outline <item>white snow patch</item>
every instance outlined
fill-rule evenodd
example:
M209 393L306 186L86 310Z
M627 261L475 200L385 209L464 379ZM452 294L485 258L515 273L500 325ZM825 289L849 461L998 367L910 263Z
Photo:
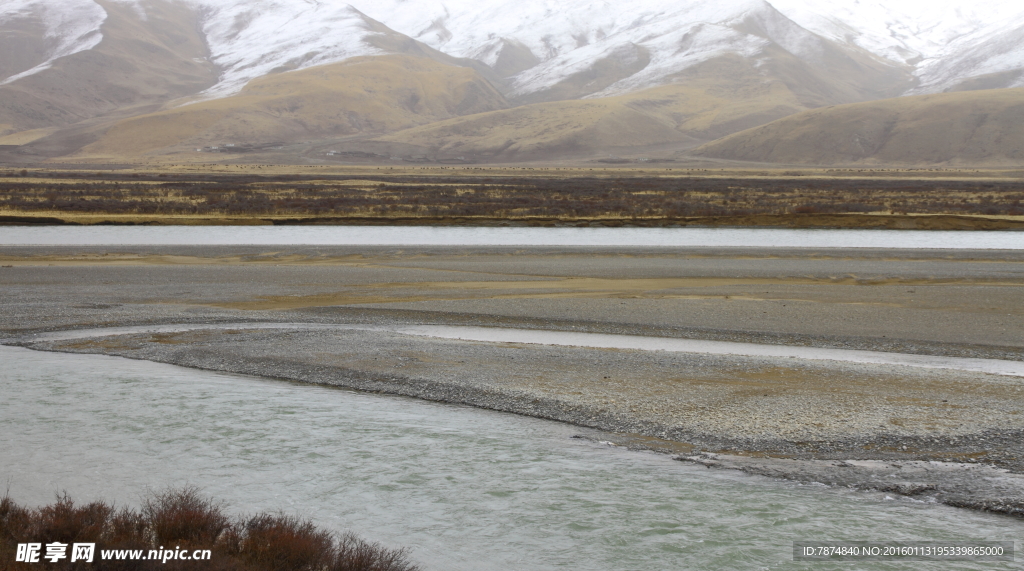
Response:
M379 55L384 53L364 42L364 38L375 33L370 30L362 14L348 4L310 0L192 0L205 10L204 29L212 56L211 61L223 71L218 83L201 94L208 98L224 97L238 92L249 81L283 67L298 69L340 61L356 56Z
M107 17L106 11L92 0L62 0L58 2L39 0L6 0L0 3L0 22L35 17L40 17L46 29L45 37L54 42L54 46L50 51L45 61L29 69L5 78L0 85L8 84L50 68L56 59L91 49L100 43L102 39L100 28Z
M1017 0L992 0L982 3L959 0L903 0L899 2L876 0L771 0L773 5L803 27L817 34L841 43L851 43L888 60L913 65L921 85L909 93L939 92L969 77L1018 69L1024 64L1024 44L1013 40L1015 30L1024 28L1024 4Z
M249 81L278 69L298 69L382 52L364 41L373 33L363 14L451 56L472 58L494 66L505 42L518 43L534 54L540 63L509 79L517 95L546 89L608 57L627 57L631 52L650 55L648 66L592 95L603 96L659 85L676 72L727 52L755 58L771 41L807 62L816 62L826 40L871 53L896 65L909 66L920 82L914 93L940 91L973 76L1024 69L1024 3L1019 0L990 0L981 4L959 0L723 0L714 3L702 0L371 0L241 0L173 0L187 3L201 12L212 60L222 71L219 83L204 93L207 98L227 96L240 90ZM0 0L0 23L38 16L55 46L45 62L2 80L7 84L50 67L55 59L94 48L102 39L100 28L108 15L94 0ZM145 19L144 0L113 0L131 6Z

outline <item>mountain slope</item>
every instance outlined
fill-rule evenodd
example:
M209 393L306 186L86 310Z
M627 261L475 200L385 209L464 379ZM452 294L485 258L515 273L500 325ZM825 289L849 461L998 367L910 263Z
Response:
M866 164L909 165L1019 165L1024 156L1024 90L1017 88L914 96L810 110L728 136L694 149L692 155L744 161L816 165Z
M272 75L252 81L238 95L183 106L121 121L107 130L99 140L82 149L81 156L136 156L155 151L179 151L196 147L230 144L249 145L273 142L385 133L461 115L501 109L507 105L502 96L472 69L447 65L424 58L393 55L355 58L343 62Z
M916 85L905 85L903 89L937 93L972 78L1024 69L1024 43L1008 41L1024 24L1024 5L1017 0L993 0L981 4L955 0L904 1L870 0L795 0L702 2L697 0L637 0L627 3L586 0L524 0L481 3L470 0L422 1L413 8L403 0L352 0L357 8L391 27L449 54L481 60L512 77L514 96L546 90L591 67L593 63L628 51L634 45L649 53L650 61L644 68L618 80L626 80L602 95L651 87L675 71L729 52L757 59L766 41L777 45L814 67L823 42L851 54L871 57L884 64L906 69L914 76ZM766 22L756 34L743 24L752 19Z
M29 0L8 0L0 4L0 54L5 55L0 60L0 86L48 69L56 59L91 49L101 41L102 35L99 30L108 16L101 6L92 0L67 0L63 2L41 2Z
M909 68L902 62L886 61L859 47L820 37L800 27L765 0L725 0L713 3L696 0L648 0L626 3L582 1L552 2L548 0L505 1L484 3L457 0L441 3L423 2L414 11L398 0L356 1L355 6L390 26L447 53L478 60L491 66L497 74L505 77L510 99L524 103L616 95L670 83L675 75L700 64L730 54L767 64L781 55L808 68L810 73L831 74L859 87L843 94L845 102L866 99L857 89L870 86L895 94L912 86Z
M723 56L689 71L678 83L614 97L539 103L433 123L381 137L375 141L416 147L423 154L444 156L467 155L478 159L525 160L594 155L611 152L634 154L659 145L657 152L662 155L803 110L800 98L781 81L751 81L750 76L761 76L738 56Z
M1015 0L991 0L982 5L956 0L771 0L636 0L626 3L603 0L352 0L348 2L309 0L1 0L0 5L0 147L18 146L14 153L42 158L67 155L91 144L89 153L134 155L237 141L255 142L378 138L380 143L445 153L456 148L492 156L549 158L552 152L603 154L658 145L684 148L808 109L924 93L1024 85L1024 5ZM399 75L387 78L363 58L410 56L404 63L383 63ZM368 94L373 80L383 82L385 92L378 100ZM321 70L356 61L346 72ZM422 100L410 108L403 98L414 94ZM472 84L478 106L463 90ZM460 118L480 111L494 114Z
M435 123L375 139L379 143L395 144L391 149L415 149L415 153L433 156L464 156L476 160L536 160L590 156L608 151L671 144L690 147L699 142L672 128L670 124L630 108L611 97L599 100L565 101L537 104Z
M0 82L16 82L44 70L64 57L91 51L107 37L103 26L110 12L135 11L141 20L172 5L191 12L220 76L205 94L212 98L236 93L247 81L273 72L337 62L352 57L390 53L379 45L380 25L397 34L417 40L449 56L475 61L506 81L510 96L527 102L620 94L660 85L678 72L728 53L762 62L774 59L767 46L784 51L809 68L865 89L890 80L891 72L850 76L851 67L833 67L839 54L863 64L862 72L880 65L903 71L908 76L882 88L935 92L957 87L974 78L998 76L1010 84L1024 80L1016 72L1024 69L1024 5L1015 0L993 0L979 5L957 0L894 3L881 0L727 0L711 3L700 0L636 0L625 4L600 0L497 0L489 3L472 0L354 0L350 3L297 0L6 0L0 7L0 46L8 48L0 66Z
M217 70L206 61L206 45L198 29L197 14L186 5L176 2L152 2L148 4L147 18L142 20L132 6L104 1L101 31L89 37L98 41L93 47L50 60L50 49L73 50L76 43L44 38L21 55L29 60L24 65L37 61L34 73L0 86L0 135L37 128L66 126L101 115L137 108L136 113L174 98L194 93L211 85L216 81ZM43 28L47 26L45 19L30 19Z
M1024 64L1024 44L1010 40L1024 27L1024 6L1018 0L992 0L982 3L953 0L904 1L872 0L772 0L774 6L801 27L824 38L843 44L855 45L889 61L905 63L913 67L918 84L907 93L932 93L944 91L973 78L1019 70ZM1012 87L1011 81L992 87Z

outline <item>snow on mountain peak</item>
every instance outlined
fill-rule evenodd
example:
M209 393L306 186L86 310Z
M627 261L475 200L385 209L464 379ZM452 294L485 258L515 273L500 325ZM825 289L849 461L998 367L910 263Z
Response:
M102 36L98 30L107 17L106 11L92 0L64 0L59 3L30 0L4 0L0 5L0 22L15 21L20 19L39 18L44 25L46 37L52 45L46 60L29 69L10 76L0 81L0 85L11 83L49 68L56 59L91 49L100 43Z
M202 95L210 97L224 96L237 92L250 80L278 70L299 69L365 55L378 55L384 52L364 42L365 37L372 34L364 15L349 4L309 0L191 0L204 9L204 29L211 53L211 61L222 70L219 82Z
M460 0L417 2L414 10L403 0L352 0L356 7L394 29L457 57L474 58L494 67L506 41L526 48L536 59L536 64L512 77L513 94L521 95L549 88L572 75L586 70L597 61L619 57L646 57L650 61L634 74L600 91L601 96L656 84L667 75L724 53L754 56L772 40L796 51L806 50L813 35L791 24L788 30L775 26L769 38L738 31L734 25L751 15L775 11L765 0L723 0L713 3L696 0L644 0L631 2L526 0L487 2ZM421 24L430 21L429 28Z
M627 3L595 0L500 0L488 2L469 0L425 1L389 0L351 0L361 11L396 30L452 55L477 59L493 66L506 42L526 47L537 60L536 67L522 71L512 80L516 94L544 89L587 67L585 62L611 57L629 43L651 53L650 66L600 93L605 94L652 85L665 75L728 51L749 57L772 41L799 57L814 57L822 38L867 52L895 66L910 66L919 80L917 91L942 91L969 77L1021 68L1024 57L1024 32L1013 31L1024 29L1024 5L1018 0L993 0L980 4L957 0L769 0L728 0L712 3L695 0L633 0ZM777 10L784 20L764 37L730 31L734 22L751 14L767 14ZM685 51L677 50L674 43L683 37L693 41Z
M203 94L209 98L234 94L249 81L268 73L339 61L352 57L385 53L367 39L382 32L376 22L455 57L477 59L507 76L513 95L526 95L548 89L604 60L622 68L624 75L597 86L590 96L609 95L656 85L688 67L728 52L754 58L773 42L804 61L814 61L826 41L869 53L893 66L911 68L918 79L917 91L941 91L972 77L1024 69L1024 5L1017 0L990 0L981 6L960 0L903 1L896 3L880 0L643 0L619 2L604 0L365 0L312 0L178 0L200 11L211 60L221 70L219 82ZM55 59L93 48L101 41L106 12L95 0L0 0L0 24L33 17L44 23L50 51L45 61L2 80L9 83L48 68ZM143 17L147 0L114 0L135 7Z
M384 53L363 40L373 33L364 15L347 3L310 0L180 0L201 12L204 32L211 54L210 58L221 70L220 82L202 94L207 97L218 97L237 93L248 81L277 70L298 69L364 55L377 55ZM93 48L103 39L101 28L107 17L106 11L93 0L4 0L0 5L0 22L39 16L46 25L47 35L56 45L45 62L5 79L2 83L9 83L47 69L55 59ZM144 19L146 3L142 0L114 0L133 7Z
M597 61L613 58L619 59L619 65L626 67L634 60L645 58L649 60L641 69L593 94L594 97L616 94L659 83L666 76L724 53L736 53L746 57L753 57L769 43L767 39L740 32L729 25L761 2L735 1L710 4L694 2L680 9L680 3L675 1L675 11L662 10L649 12L630 21L620 21L603 29L602 37L591 43L565 51L532 68L517 74L514 79L514 93L524 94L551 87L574 73L584 72Z
M942 0L889 2L880 0L771 0L772 4L801 26L818 35L839 42L851 43L888 60L913 65L920 84L913 92L936 92L951 87L967 78L1019 68L1024 57L1024 43L1007 42L1005 35L1024 26L1024 5L1017 0L991 0L981 4L966 2L962 0Z

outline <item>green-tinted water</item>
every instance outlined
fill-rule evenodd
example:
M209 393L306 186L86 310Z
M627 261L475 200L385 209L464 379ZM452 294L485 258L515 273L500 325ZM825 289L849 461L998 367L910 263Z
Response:
M318 387L219 374L109 357L51 354L0 346L0 481L9 481L12 498L26 504L49 503L55 491L65 490L80 500L103 498L134 504L147 489L194 483L238 511L279 510L309 516L325 526L354 530L371 539L413 548L412 557L432 570L567 569L580 570L727 569L907 569L908 563L803 563L791 561L794 540L1020 540L1024 535L1023 521L875 494L775 481L684 464L659 455L633 452L570 438L579 428L487 411ZM1018 563L916 563L914 569L1020 569Z

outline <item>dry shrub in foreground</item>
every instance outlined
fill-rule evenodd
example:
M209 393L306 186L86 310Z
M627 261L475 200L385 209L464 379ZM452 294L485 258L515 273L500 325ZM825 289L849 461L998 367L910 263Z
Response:
M169 490L146 499L143 504L142 515L147 523L154 542L159 545L172 545L186 547L216 544L217 540L231 525L230 519L222 513L221 506L202 496L193 487L179 490Z
M405 549L390 549L364 540L350 533L339 535L318 528L312 522L283 514L260 514L232 519L223 512L222 505L200 494L197 489L190 487L156 494L147 499L139 511L99 502L78 506L65 493L52 504L36 509L28 509L18 505L8 496L0 498L0 571L23 569L46 569L136 571L161 570L250 571L418 571L419 567L409 562ZM43 543L39 563L16 563L17 545L27 543ZM190 552L211 550L209 561L160 560L165 549ZM96 543L96 549L93 563L69 562L73 543ZM45 559L47 543L68 544L67 557L53 564ZM139 557L104 557L112 552L122 555L134 553ZM151 553L161 555L150 560Z

